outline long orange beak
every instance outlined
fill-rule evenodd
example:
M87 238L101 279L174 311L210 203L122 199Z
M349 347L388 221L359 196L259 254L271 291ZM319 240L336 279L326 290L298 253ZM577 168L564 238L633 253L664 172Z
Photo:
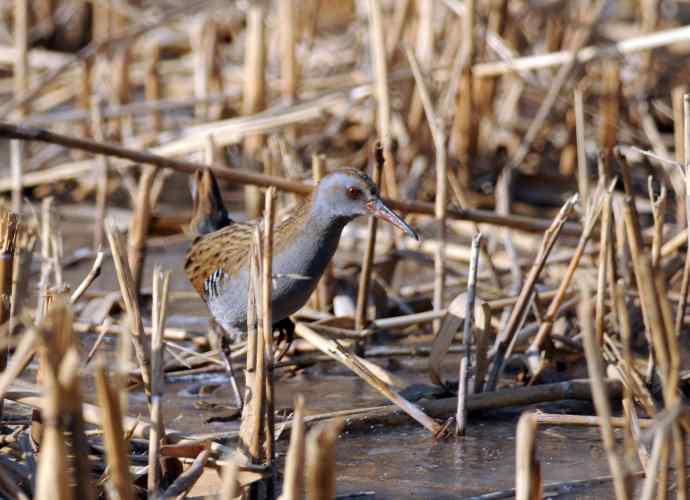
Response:
M398 215L384 204L382 200L378 198L375 198L367 203L367 208L371 214L383 220L392 224L419 242L421 239L416 231L410 226Z

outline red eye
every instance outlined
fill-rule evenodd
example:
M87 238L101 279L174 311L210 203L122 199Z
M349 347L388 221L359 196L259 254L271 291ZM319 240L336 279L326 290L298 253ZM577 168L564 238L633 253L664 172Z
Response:
M349 198L353 200L357 199L362 195L362 191L358 188L353 186L347 188L347 194Z

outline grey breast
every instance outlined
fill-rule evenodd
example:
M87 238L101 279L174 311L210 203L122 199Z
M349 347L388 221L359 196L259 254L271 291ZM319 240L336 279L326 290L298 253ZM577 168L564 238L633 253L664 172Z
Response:
M306 303L337 248L342 226L315 236L307 227L287 248L273 257L273 286L272 309L273 321L276 322L296 312ZM223 281L219 293L208 299L208 306L215 319L230 333L246 332L247 306L249 279L248 270L244 269L236 275Z

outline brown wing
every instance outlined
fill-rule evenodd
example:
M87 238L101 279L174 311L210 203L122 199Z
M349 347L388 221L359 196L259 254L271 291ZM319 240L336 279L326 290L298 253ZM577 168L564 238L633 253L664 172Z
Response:
M248 260L249 250L252 242L254 226L250 224L239 223L235 222L230 225L212 233L196 238L187 254L185 264L185 271L189 279L199 294L205 298L204 285L211 275L221 268L228 277L233 277Z

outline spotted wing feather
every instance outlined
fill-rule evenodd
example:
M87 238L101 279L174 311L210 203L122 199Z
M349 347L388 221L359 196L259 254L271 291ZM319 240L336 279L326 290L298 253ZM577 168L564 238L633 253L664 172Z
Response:
M253 224L234 223L226 227L212 233L196 238L187 254L185 264L185 272L196 290L203 298L207 299L212 295L220 293L222 289L223 281L236 275L243 266L247 263L253 235Z

